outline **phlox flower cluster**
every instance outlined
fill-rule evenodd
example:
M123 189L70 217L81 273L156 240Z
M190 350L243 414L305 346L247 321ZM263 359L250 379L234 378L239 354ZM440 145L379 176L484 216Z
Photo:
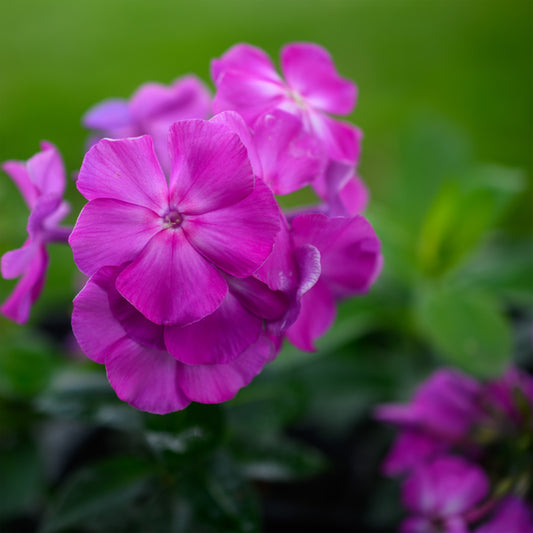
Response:
M375 416L400 428L400 433L384 461L383 468L385 475L403 475L402 496L404 505L410 516L402 523L401 531L405 533L493 533L512 532L517 533L533 531L533 516L529 493L531 482L531 447L533 443L533 377L515 368L511 368L499 379L483 383L454 370L440 369L419 387L410 403L405 405L394 404L378 406Z
M282 78L264 52L249 45L239 44L211 63L215 96L192 74L176 80L170 87L150 82L137 90L130 100L109 99L90 109L82 119L92 135L75 184L87 201L68 237L75 263L88 280L75 299L71 326L81 348L90 359L105 365L109 381L119 397L139 409L160 414L185 408L191 401L213 403L229 400L278 355L285 338L303 350L313 350L315 341L333 325L338 300L366 293L379 274L382 263L379 239L362 213L369 194L356 172L362 136L357 128L332 116L349 114L355 103L355 85L339 75L327 51L315 44L295 43L282 49ZM16 301L18 322L25 322L44 275L43 259L27 268L21 258L15 268L8 252L4 258L9 277L24 274ZM39 232L29 223L30 240L42 255L59 216L63 188L57 188L55 204L43 216L33 201L30 221L39 219ZM317 204L284 214L276 196L295 192L309 185L317 194ZM63 170L57 165L46 169L49 183L64 183ZM46 145L45 150L26 163L10 163L27 170L30 180L38 176L31 162L51 149ZM26 197L19 174L6 168ZM48 197L48 189L40 187L35 196Z

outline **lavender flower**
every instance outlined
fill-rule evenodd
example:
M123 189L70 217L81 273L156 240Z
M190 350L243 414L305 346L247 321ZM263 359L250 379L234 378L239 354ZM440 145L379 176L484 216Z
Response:
M1 266L2 276L7 279L21 277L12 293L0 309L5 316L20 324L27 322L32 305L38 298L42 290L48 265L48 255L45 246L50 242L65 242L72 228L59 227L59 223L68 214L69 206L63 199L66 182L65 172L61 158L55 146L47 142L42 142L40 151L26 162L18 161L7 161L1 167L10 176L20 191L30 211L27 228L28 238L21 248L7 252L2 257Z

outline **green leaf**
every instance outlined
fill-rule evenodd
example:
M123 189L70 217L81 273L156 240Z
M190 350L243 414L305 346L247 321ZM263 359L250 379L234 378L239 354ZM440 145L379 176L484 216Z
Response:
M181 519L178 531L182 533L250 533L260 531L259 506L254 492L243 476L238 466L228 454L220 452L214 455L200 469L198 464L196 469L191 470L186 477L181 477L176 487L179 491L177 512Z
M154 451L177 456L187 456L198 453L203 454L212 450L220 444L224 428L224 413L220 405L208 405L193 403L184 410L162 416L158 415L144 414L145 430L144 435L148 444Z
M107 517L110 522L120 517L121 510L128 506L133 505L136 499L146 491L150 478L154 475L152 465L146 461L139 458L122 456L109 459L91 465L73 473L69 479L60 487L54 502L48 510L41 531L45 533L79 528L108 531L109 525L105 526Z
M510 362L512 347L510 326L491 298L482 292L450 285L427 286L417 301L415 311L421 331L447 362L475 375L482 377L499 375Z
M446 180L437 195L423 223L418 244L418 261L421 271L430 276L437 277L454 267L476 246L503 213L513 197L523 189L524 185L522 174L516 170L493 166L481 166L463 174L459 180Z
M14 334L2 339L2 348L0 352L0 394L10 398L31 398L43 390L47 385L57 364L53 348L42 338L38 336L33 332L18 336Z
M318 450L310 446L287 438L281 435L270 435L267 441L237 443L234 450L243 469L244 474L251 479L269 482L293 481L312 477L322 472L327 466L326 457Z
M85 421L118 429L127 430L142 430L142 419L139 411L118 399L107 379L103 367L95 367L82 364L74 364L64 368L55 375L49 386L37 399L37 406L39 410L51 416Z
M0 520L8 518L25 513L35 513L35 508L44 491L44 478L42 465L36 447L32 441L21 442L13 442L11 447L6 446L9 442L4 441L0 446Z

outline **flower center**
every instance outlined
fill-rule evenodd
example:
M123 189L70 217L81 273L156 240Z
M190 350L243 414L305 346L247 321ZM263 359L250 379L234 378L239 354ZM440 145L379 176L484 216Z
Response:
M306 107L306 103L303 97L296 91L292 89L288 89L288 95L300 108L305 109Z
M182 216L178 211L174 209L170 209L163 217L163 224L165 228L176 228L180 226L183 220Z

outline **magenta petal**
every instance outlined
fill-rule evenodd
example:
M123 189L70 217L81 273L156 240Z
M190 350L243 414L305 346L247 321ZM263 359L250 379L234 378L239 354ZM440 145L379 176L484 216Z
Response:
M306 351L315 351L314 341L324 334L331 327L336 315L336 308L334 300L327 286L319 279L313 287L307 292L303 296L301 300L301 309L297 319L293 324L286 332L287 337L291 343L300 349Z
M144 347L125 337L115 343L106 356L106 363L107 375L110 383L120 399L141 410L157 414L165 414L185 408L190 402L178 385L177 376L179 363L165 351Z
M271 113L265 115L256 122L254 139L261 162L263 180L270 185L275 194L288 194L306 186L322 174L324 170L326 161L324 148L318 139L311 134L304 132L302 122L298 117L280 110L276 110Z
M69 238L69 243L73 251L74 260L81 271L89 276L103 266L117 266L133 260L155 234L162 230L162 219L151 210L144 207L112 199L95 199L86 204L80 214L74 229Z
M265 260L272 250L275 237L280 228L278 207L272 193L264 183L258 181L253 192L240 202L229 207L187 218L183 225L183 229L192 245L203 255L217 266L229 274L239 277L245 277L251 275Z
M510 532L531 533L533 530L533 513L531 507L525 502L514 496L508 496L502 500L495 510L490 520L474 530L474 533L497 533Z
M382 263L380 244L371 225L361 215L352 218L342 217L329 218L321 214L310 214L297 216L292 222L295 246L310 244L317 247L321 254L322 278L336 297L342 297L365 292L375 280L379 274Z
M322 114L310 111L308 115L311 123L311 128L317 136L324 144L329 156L333 159L341 161L345 161L352 164L357 163L361 150L362 132L357 128L349 123L339 121Z
M65 189L66 183L64 166L60 155L56 147L50 143L43 141L41 144L41 151L36 154L26 162L29 175L37 190L40 195L55 195L61 197Z
M197 120L189 120L176 123L170 128L169 143L172 170L170 183L171 203L183 214L200 214L235 204L250 194L253 190L255 181L250 163L247 156L247 151L239 137L222 124Z
M236 298L228 293L222 303L213 313L198 321L187 326L166 326L164 335L167 349L180 362L192 365L215 364L225 364L239 356L245 349L257 340L262 330L262 321L245 310Z
M114 343L126 335L125 331L113 315L109 303L108 293L115 275L114 269L107 267L101 269L89 279L84 287L73 301L72 324L73 332L82 350L89 358L98 363L104 364L107 351Z
M21 193L27 205L31 209L35 205L39 192L30 178L25 162L19 161L7 161L3 163L1 168L8 174Z
M405 473L427 460L446 450L449 446L448 442L421 431L404 430L397 438L388 453L382 466L383 472L387 475L392 476Z
M402 495L405 506L412 511L435 517L448 517L464 513L479 502L486 496L489 490L489 479L483 470L478 466L459 457L453 456L440 456L432 461L424 463L417 467L403 485Z
M94 106L86 112L82 119L83 125L88 129L98 130L108 132L119 128L123 128L131 124L132 118L129 109L129 105L127 101L122 99L108 99Z
M196 76L188 75L174 81L170 86L157 83L146 83L137 90L131 99L130 104L131 113L137 122L152 128L156 125L164 126L167 131L171 124L179 120L195 118L206 119L210 111L211 99L207 87Z
M216 85L220 75L230 70L235 70L248 73L250 77L254 77L275 82L281 83L281 79L277 73L273 63L267 54L262 50L256 47L243 43L232 46L220 59L213 59L211 66L211 72L213 80Z
M355 104L356 88L353 82L339 76L330 55L324 48L312 43L295 43L285 46L282 50L281 57L282 69L289 86L314 107L335 114L345 115L351 112Z
M269 288L275 291L279 290L287 292L294 290L298 283L297 267L293 253L293 249L287 219L278 207L278 211L280 218L280 229L275 238L272 252L258 270L254 273L254 277L267 284Z
M116 140L103 139L90 149L86 155L79 174L77 182L78 189L89 200L100 198L110 198L146 207L162 215L168 207L168 190L166 181L154 151L152 139L147 136L135 138Z
M37 299L41 293L48 264L48 256L44 246L39 246L37 251L31 259L23 276L17 283L13 291L6 301L0 306L0 311L8 318L20 324L26 323L29 317L31 306Z
M251 346L236 359L226 364L206 365L182 365L178 374L178 381L185 394L194 401L205 403L217 403L229 400L243 387L249 384L254 377L259 373L271 357L273 349L272 343L263 335L258 341Z
M60 196L52 195L41 195L37 201L28 219L27 230L30 236L35 239L43 238L45 234L45 227L49 219L55 218L60 206L64 205Z
M242 279L232 277L228 277L227 280L231 293L235 295L246 309L258 317L264 318L268 320L273 320L281 318L287 311L289 304L289 299L287 295L280 291L273 291L264 283L254 277L249 277Z
M261 163L258 156L255 144L252 138L252 134L250 129L246 124L241 116L236 111L224 111L211 118L210 122L223 125L229 129L232 132L237 134L247 150L248 156L254 173L257 177L261 175Z
M27 269L38 253L40 245L38 244L29 237L21 248L6 252L1 259L1 271L3 279L12 279L21 276Z
M212 313L221 303L227 292L227 285L219 272L190 246L182 231L179 229L162 231L153 237L144 249L130 265L125 268L117 278L116 287L121 294L150 321L162 325L185 325L196 321Z

